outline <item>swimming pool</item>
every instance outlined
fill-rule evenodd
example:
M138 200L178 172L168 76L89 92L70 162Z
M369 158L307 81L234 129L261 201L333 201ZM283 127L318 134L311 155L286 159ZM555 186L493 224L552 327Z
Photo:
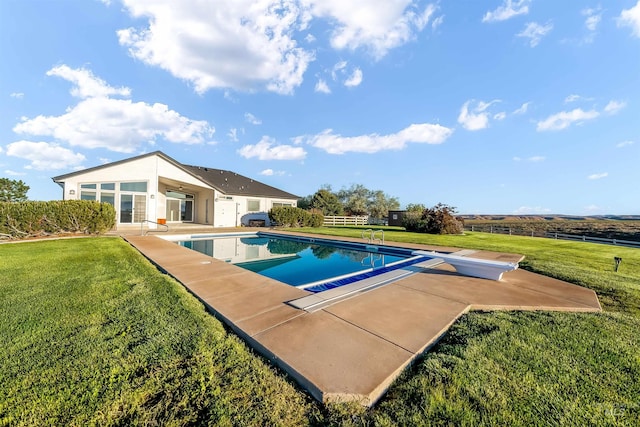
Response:
M287 236L262 232L258 233L214 236L209 235L193 236L187 240L178 240L180 245L287 284L315 292L319 292L422 261L426 258L411 255L412 250L385 246L312 238Z

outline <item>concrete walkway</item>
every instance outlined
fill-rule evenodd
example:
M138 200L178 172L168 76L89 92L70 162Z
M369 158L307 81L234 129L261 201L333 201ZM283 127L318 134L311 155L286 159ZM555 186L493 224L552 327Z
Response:
M376 402L407 365L436 342L460 316L470 310L545 310L587 312L601 311L595 291L522 270L506 273L501 282L462 276L447 264L420 272L312 312L297 309L286 303L306 296L310 293L212 258L157 237L128 235L123 237L155 264L175 278L206 305L209 310L228 325L254 348L284 370L320 401L357 401L364 405L371 405ZM478 258L513 262L521 260L522 256L484 251L478 251L468 256ZM401 247L452 252L458 249L408 244L394 244ZM315 236L326 239L332 236Z

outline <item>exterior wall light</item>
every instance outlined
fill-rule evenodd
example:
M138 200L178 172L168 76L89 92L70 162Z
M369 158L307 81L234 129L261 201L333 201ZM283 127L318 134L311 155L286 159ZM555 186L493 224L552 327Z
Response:
M75 190L73 189L72 188L69 192L69 193L71 196L75 195Z

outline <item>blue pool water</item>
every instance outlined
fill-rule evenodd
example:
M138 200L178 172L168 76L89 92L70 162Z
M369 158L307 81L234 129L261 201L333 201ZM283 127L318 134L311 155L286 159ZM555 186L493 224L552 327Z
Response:
M181 245L293 286L304 287L314 291L320 291L346 283L345 275L371 275L378 271L387 271L391 268L401 265L411 257L411 250L334 241L322 239L292 238L261 233L257 235L230 236L180 241Z

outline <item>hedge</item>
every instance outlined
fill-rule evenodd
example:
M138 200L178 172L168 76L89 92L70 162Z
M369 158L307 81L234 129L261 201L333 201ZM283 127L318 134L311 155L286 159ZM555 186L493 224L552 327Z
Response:
M312 213L297 207L284 206L282 207L274 207L269 212L269 217L272 223L279 226L288 227L318 227L322 226L324 219L323 215L319 213Z
M100 234L110 230L115 224L116 214L115 209L112 205L95 201L81 200L69 200L67 201L38 201L16 202L0 202L0 238L16 239L66 233Z

